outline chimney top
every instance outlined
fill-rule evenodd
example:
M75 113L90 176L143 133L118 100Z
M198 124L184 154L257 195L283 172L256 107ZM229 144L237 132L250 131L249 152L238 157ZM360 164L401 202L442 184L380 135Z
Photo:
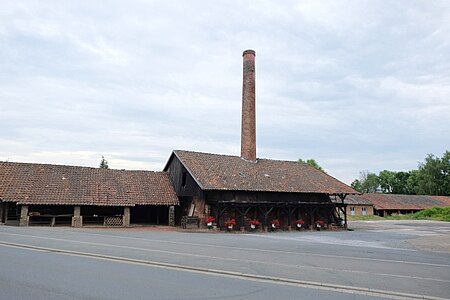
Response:
M243 56L247 54L251 54L255 56L256 56L256 52L254 50L248 49L249 50L245 50L243 53Z

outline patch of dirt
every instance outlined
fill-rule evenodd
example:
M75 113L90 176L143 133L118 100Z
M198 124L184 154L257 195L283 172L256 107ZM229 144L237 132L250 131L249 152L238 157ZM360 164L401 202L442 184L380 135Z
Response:
M439 252L450 253L450 235L439 235L435 236L429 236L421 237L405 241L409 244L414 248L421 250L431 251L435 252Z

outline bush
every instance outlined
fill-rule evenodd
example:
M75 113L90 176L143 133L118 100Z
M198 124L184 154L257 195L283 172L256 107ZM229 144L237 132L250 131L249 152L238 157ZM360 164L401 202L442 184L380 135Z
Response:
M448 221L450 222L450 206L446 207L435 207L421 211L418 212L413 214L413 219L431 219L435 220Z

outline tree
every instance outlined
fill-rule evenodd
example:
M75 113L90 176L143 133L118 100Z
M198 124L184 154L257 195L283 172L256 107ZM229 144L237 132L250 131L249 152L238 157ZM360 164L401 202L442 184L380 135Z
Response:
M418 188L417 190L419 178L419 170L411 170L410 172L409 170L409 175L407 181L407 189L409 194L418 194Z
M442 195L450 196L450 151L446 151L441 159L441 171L443 179L443 191Z
M104 157L103 155L100 163L100 166L99 167L104 169L108 169L109 168L108 163L108 162Z
M410 176L410 172L398 171L400 172L395 172L393 185L392 188L392 193L395 194L411 194L412 192L409 188L407 183Z
M356 179L351 183L351 187L357 191L362 193L362 186L360 180Z
M382 193L393 193L393 191L395 184L395 178L396 172L391 171L387 170L382 170L384 171L380 171L378 177L379 183Z
M303 161L300 157L300 159L298 159L298 163L299 162L305 163L311 166L324 173L326 173L326 171L314 160L316 159L309 159L305 161L307 162Z
M416 190L418 194L439 195L450 195L450 152L446 151L442 158L437 157L432 154L430 154L425 158L425 162L419 164Z
M362 171L359 179L354 180L351 185L355 189L361 192L373 192L379 189L384 193L405 194L447 195L450 195L450 151L447 150L440 159L432 154L428 154L423 163L419 163L418 169L407 172L401 171L398 172L386 170L381 171L378 176L367 171Z
M354 180L351 184L352 188L362 193L373 193L378 192L380 184L379 183L379 179L377 175L366 170L360 172L360 179L358 180L359 179Z

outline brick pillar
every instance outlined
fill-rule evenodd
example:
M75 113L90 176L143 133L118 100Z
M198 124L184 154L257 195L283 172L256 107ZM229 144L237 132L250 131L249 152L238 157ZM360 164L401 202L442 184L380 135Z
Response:
M241 144L241 158L252 161L256 161L256 130L255 85L255 50L245 50L243 53L243 78L242 101L242 113Z
M168 221L169 219L168 225L171 226L175 226L175 207L173 206L169 206L169 212Z
M21 211L19 223L19 226L28 226L29 224L28 207L28 205L22 205L21 207Z
M129 227L130 225L130 207L124 207L123 218L123 227Z
M74 216L72 218L72 227L82 227L83 225L83 220L82 222L83 217L81 215L81 206L74 206Z
M200 221L200 228L206 228L206 225L204 221L206 217L205 210L205 204L206 206L205 199L202 197L194 196L193 199L193 203L195 204L194 215L198 217Z

